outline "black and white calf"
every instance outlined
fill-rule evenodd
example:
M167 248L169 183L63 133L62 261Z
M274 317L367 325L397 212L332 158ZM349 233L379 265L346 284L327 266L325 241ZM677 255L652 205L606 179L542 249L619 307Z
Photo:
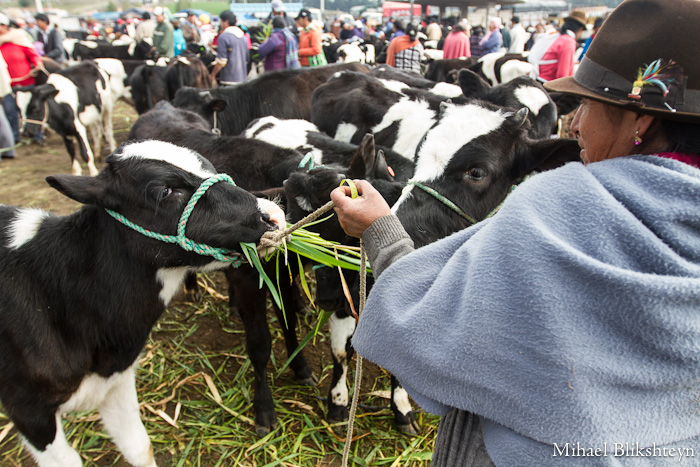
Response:
M180 218L191 196L205 181L217 175L212 165L194 152L162 142L149 141L123 146L107 158L107 166L95 177L57 175L46 178L52 187L86 206L70 216L58 217L42 211L0 205L0 280L3 284L0 300L0 400L40 467L80 467L81 458L65 438L60 415L68 411L98 409L108 432L129 463L136 466L155 466L151 444L140 418L135 382L136 366L148 334L188 272L221 269L231 264L184 249L178 245L147 237L116 220L107 210L111 210L147 230L175 237ZM257 242L263 233L284 225L284 215L277 206L227 182L213 183L195 206L187 222L185 234L188 239L239 255L239 242Z
M87 164L90 175L98 174L94 163L95 153L100 154L103 131L111 151L117 148L113 133L112 120L113 103L119 98L115 92L123 91L123 76L112 78L92 61L87 61L80 64L50 75L46 84L34 87L28 87L20 90L31 92L32 96L27 107L27 119L25 130L30 136L35 136L46 123L61 136L72 161L73 174L82 174L80 163L75 156L75 145L72 138L77 138L80 155ZM89 127L96 151L90 147L87 133Z
M416 74L403 71L387 65L381 65L372 69L369 74L378 78L402 82L414 88L423 89L437 95L452 98L461 97L463 94L462 89L457 85L444 82L438 82L428 79Z
M485 219L502 202L515 184L531 172L551 169L572 161L579 161L579 148L575 139L531 139L527 136L528 124L526 108L513 111L481 101L475 101L462 106L446 103L442 105L437 123L425 135L416 153L416 167L414 175L403 190L401 197L392 207L392 212L397 215L418 248ZM433 190L456 205L464 215L458 213L433 194L427 192L423 187Z
M532 70L532 65L526 60L529 53L521 54L507 54L503 52L495 52L483 56L478 59L477 63L469 67L470 70L478 74L488 81L493 87L501 83L505 83L522 76L529 76Z

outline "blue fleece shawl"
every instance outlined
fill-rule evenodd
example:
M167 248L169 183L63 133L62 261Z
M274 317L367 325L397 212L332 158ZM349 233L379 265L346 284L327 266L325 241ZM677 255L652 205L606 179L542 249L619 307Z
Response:
M417 403L430 412L444 414L451 406L481 415L486 448L497 465L516 466L570 465L576 459L553 457L553 444L580 443L580 447L613 447L613 443L636 443L633 447L669 446L696 449L690 465L700 465L700 170L673 160L652 156L633 156L584 165L576 162L531 178L514 191L494 217L403 257L383 272L372 290L352 342L358 353L395 374ZM586 465L639 465L640 458L614 458L612 453ZM669 460L656 458L649 466Z

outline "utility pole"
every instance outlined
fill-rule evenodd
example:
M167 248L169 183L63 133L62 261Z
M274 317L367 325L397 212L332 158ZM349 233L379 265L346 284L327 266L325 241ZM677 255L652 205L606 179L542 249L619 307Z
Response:
M40 0L35 0L35 2L36 8L38 13L43 13L44 10L43 9L42 1Z

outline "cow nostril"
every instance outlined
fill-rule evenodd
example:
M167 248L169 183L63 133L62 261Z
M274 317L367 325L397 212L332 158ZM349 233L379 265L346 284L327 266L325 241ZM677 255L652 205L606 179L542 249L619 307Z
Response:
M264 213L263 215L262 213L261 219L263 223L267 224L268 228L268 230L277 230L278 227L271 217L268 213Z

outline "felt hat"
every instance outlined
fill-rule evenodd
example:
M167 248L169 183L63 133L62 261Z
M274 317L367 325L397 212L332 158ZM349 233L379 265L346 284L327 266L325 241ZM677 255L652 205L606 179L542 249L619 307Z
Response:
M153 14L156 16L164 15L164 11L162 7L155 7L153 10Z
M700 0L624 0L607 18L596 35L573 77L560 78L544 83L546 89L588 98L637 112L672 120L700 123L700 63L692 34L700 22Z
M586 27L586 15L584 11L582 10L572 10L569 15L564 20L564 21L571 20L575 21L582 25L582 26Z

